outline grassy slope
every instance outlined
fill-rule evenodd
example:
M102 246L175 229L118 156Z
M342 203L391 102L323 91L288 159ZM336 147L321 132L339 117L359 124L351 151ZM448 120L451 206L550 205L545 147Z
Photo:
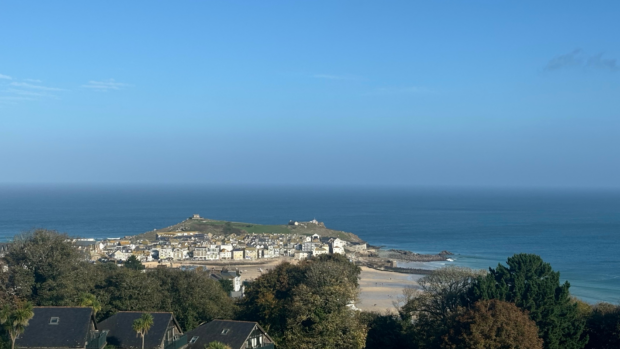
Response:
M332 230L318 225L309 224L308 227L284 225L266 225L237 222L230 222L233 229L240 233L261 234L265 233L270 234L290 234L309 235L318 234L323 237L336 237L347 241L358 242L363 241L354 234L341 231ZM140 239L154 240L157 232L172 232L177 231L182 228L183 231L196 231L205 233L222 234L226 221L203 219L196 220L192 219L188 219L175 225L135 236L135 238Z

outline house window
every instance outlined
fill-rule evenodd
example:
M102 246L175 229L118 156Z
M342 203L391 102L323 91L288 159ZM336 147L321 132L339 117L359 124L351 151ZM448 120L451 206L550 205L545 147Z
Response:
M229 333L230 330L228 329L224 329L221 333L223 335L227 335L225 334Z
M198 340L199 336L194 336L190 339L189 343L192 344L196 342Z
M59 322L59 317L51 317L49 324L52 325L57 325Z

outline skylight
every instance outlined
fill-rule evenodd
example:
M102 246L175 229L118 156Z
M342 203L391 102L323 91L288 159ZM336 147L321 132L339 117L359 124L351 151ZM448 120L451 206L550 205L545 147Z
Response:
M53 325L57 325L59 322L59 317L51 317L49 324Z
M222 332L223 335L225 335L231 330L227 329L224 329Z

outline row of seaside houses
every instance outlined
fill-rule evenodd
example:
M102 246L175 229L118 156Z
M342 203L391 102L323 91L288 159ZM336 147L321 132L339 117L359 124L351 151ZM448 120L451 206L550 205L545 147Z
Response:
M144 240L137 243L127 239L107 239L103 241L75 241L79 245L88 246L94 252L107 255L111 259L125 261L132 255L142 262L195 260L203 261L218 260L252 260L283 257L294 257L300 259L304 259L314 255L333 253L345 254L346 241L336 238L321 239L320 235L306 236L288 236L263 234L258 236L252 234L241 239L217 237L207 237L200 239L186 234L184 238L170 238L169 232L168 235L152 243Z

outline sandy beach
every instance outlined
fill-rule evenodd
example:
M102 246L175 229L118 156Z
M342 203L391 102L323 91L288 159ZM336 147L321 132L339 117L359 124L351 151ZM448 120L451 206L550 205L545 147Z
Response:
M405 274L386 271L381 271L361 266L362 270L360 277L360 290L359 299L356 305L359 309L384 313L386 312L395 313L396 309L392 303L401 295L404 287L415 287L418 285L416 281L424 275Z
M407 274L377 270L362 266L362 270L359 281L360 289L359 297L356 307L363 310L383 313L388 312L394 313L396 310L393 303L402 293L403 288L418 285L416 281L424 275ZM201 266L217 270L221 270L224 266L231 270L239 269L241 272L241 281L250 281L259 277L264 273L285 261L292 263L296 263L299 261L288 257L286 260L282 259L274 259L267 262L263 260L259 263L233 263L185 262L183 263L175 262L173 267L178 267L182 265L189 266ZM147 267L156 267L155 263Z

